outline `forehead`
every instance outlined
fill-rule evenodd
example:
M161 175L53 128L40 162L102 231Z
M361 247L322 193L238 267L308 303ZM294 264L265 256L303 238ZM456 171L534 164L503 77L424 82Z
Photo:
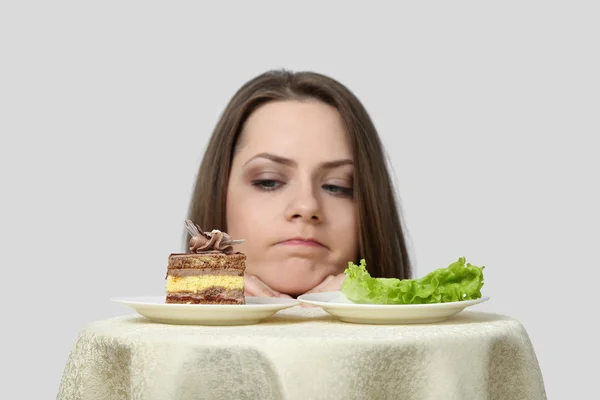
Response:
M239 144L239 152L251 155L260 152L270 152L281 156L295 159L299 161L325 161L338 158L351 158L352 154L349 138L344 126L343 120L336 108L315 100L299 101L272 101L260 107L250 115L243 127Z

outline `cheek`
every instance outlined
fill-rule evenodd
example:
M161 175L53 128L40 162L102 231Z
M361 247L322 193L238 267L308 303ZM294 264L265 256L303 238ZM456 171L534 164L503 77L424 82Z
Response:
M355 210L354 203L348 201L340 204L340 202L329 204L328 207L329 222L334 225L336 230L345 230L351 228L355 228L357 224L356 223ZM346 236L351 235L356 233L356 228L350 232L346 232Z
M344 204L342 207L339 203L334 206L336 207L331 207L330 217L332 225L332 230L339 250L344 261L354 260L358 254L358 226L355 214L354 203Z
M273 207L267 202L261 200L259 196L252 192L252 188L248 189L240 186L230 188L228 193L226 209L228 233L233 237L239 239L243 239L247 242L239 246L239 250L248 249L247 243L254 243L267 234L273 212Z
M230 188L228 193L226 210L227 222L227 232L233 237L239 239L247 239L246 236L248 229L247 227L251 225L250 219L253 213L252 212L248 212L245 198L238 188Z

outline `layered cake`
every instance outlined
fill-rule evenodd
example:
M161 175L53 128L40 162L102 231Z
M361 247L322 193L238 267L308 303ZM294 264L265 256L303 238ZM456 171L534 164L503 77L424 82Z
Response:
M188 253L174 253L169 255L166 282L166 303L195 304L245 304L244 291L244 276L246 255L239 252L234 252L233 245L243 242L243 240L232 240L227 233L216 230L209 232L204 232L189 219L185 225L191 236Z

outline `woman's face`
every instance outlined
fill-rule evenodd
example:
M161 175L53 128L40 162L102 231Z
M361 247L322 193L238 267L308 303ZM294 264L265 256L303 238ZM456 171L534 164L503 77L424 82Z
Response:
M342 273L349 262L356 259L358 252L358 240L353 191L353 160L351 148L341 117L335 108L317 101L278 101L265 104L250 115L244 126L232 163L227 199L227 232L235 239L245 239L244 243L235 248L247 255L247 272L256 276L275 290L292 295L301 294L313 288L329 275Z

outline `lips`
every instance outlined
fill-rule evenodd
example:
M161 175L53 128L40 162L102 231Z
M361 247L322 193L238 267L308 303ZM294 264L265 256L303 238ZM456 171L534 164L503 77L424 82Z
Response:
M298 238L293 238L289 239L279 242L279 244L284 245L292 246L309 247L314 247L316 248L321 247L325 247L324 245L317 240L313 238L306 238L296 237Z

